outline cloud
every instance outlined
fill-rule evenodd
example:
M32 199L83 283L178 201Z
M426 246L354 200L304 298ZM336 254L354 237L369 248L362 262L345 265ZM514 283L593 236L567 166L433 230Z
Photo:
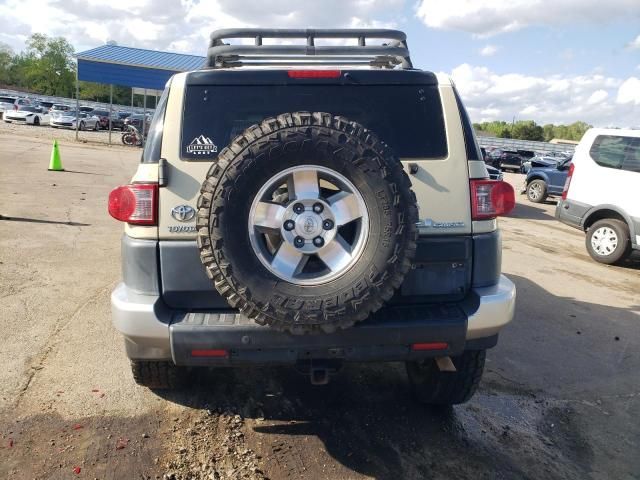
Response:
M128 0L6 0L0 0L0 16L3 20L3 27L0 38L18 51L24 48L24 41L31 33L40 32L52 36L64 36L80 51L94 47L108 40L114 40L121 45L160 50L174 50L182 52L205 55L210 32L220 28L247 27L319 28L328 27L369 27L378 28L395 26L401 21L406 0L324 0L320 2L303 2L293 3L289 0L271 0L263 7L257 7L254 0ZM14 25L20 26L20 31L15 31Z
M540 124L551 123L570 123L580 120L599 126L638 126L637 107L640 103L640 79L633 77L625 79L606 76L600 74L584 75L559 75L537 76L514 73L498 74L486 67L461 64L450 73L473 121L478 122L496 120L531 119Z
M638 35L635 39L628 43L627 47L633 49L640 49L640 35Z
M640 79L635 77L630 77L622 83L618 91L616 102L619 104L627 104L640 105Z
M605 100L608 96L608 92L605 90L599 89L592 93L588 99L587 102L589 105L593 105L601 102Z
M445 2L438 0L420 0L416 9L416 16L426 25L433 28L464 31L483 36L487 36L514 31L533 25L550 25L584 23L600 24L618 19L630 19L630 17L640 17L640 8L638 8L638 0L608 0L604 3L600 0L449 0Z
M480 49L479 53L481 56L485 56L487 57L492 56L497 52L498 48L497 46L488 44L490 45L487 45L481 49Z

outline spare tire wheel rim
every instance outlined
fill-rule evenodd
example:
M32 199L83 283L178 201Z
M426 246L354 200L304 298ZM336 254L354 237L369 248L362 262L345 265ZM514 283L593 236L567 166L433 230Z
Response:
M253 201L249 212L248 227L250 242L255 254L265 268L277 277L293 284L311 286L332 281L347 272L358 261L369 236L369 216L363 197L357 189L345 176L334 170L316 165L303 165L286 169L270 178L258 192ZM318 268L318 262L314 262L316 268L306 268L311 258L318 258L325 268ZM342 227L352 228L351 234L344 238ZM287 194L277 194L285 188Z

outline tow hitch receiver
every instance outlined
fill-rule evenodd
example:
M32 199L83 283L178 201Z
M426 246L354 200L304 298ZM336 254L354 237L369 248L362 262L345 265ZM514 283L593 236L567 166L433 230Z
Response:
M334 360L310 360L308 361L300 361L296 366L296 370L302 374L309 377L312 385L325 385L329 383L330 377L333 374L337 373L342 367L342 362Z

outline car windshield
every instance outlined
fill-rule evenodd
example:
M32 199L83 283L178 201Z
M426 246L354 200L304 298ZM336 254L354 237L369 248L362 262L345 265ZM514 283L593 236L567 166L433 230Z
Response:
M28 112L36 112L39 110L35 107L29 106L23 106L18 110Z
M0 103L9 103L13 104L15 102L15 98L7 97L0 97Z

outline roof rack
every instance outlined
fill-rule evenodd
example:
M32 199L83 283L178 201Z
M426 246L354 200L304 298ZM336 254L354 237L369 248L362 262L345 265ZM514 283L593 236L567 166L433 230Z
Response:
M406 34L402 31L386 29L272 29L238 28L217 30L212 33L205 68L223 68L247 66L303 66L366 65L381 68L394 68L413 69L406 40ZM263 39L306 39L306 44L288 45L263 45ZM358 45L337 45L315 46L316 39L329 39L336 40L357 39ZM233 45L224 42L230 39L253 40L254 45L243 44ZM374 39L386 41L377 45L369 45L368 41Z

